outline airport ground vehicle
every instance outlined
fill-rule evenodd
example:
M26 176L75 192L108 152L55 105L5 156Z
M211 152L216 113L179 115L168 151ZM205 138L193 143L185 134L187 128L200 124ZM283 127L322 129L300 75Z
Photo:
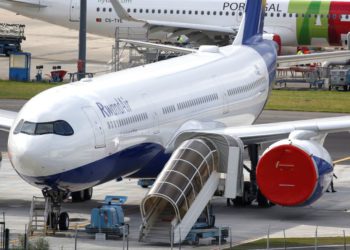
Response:
M108 237L109 235L116 236L123 236L123 234L127 234L127 226L124 222L124 214L122 206L126 201L128 197L122 196L115 196L107 195L103 203L103 207L92 209L91 216L91 224L86 226L86 232L91 233L105 233Z
M19 24L12 24L0 23L0 54L7 56L11 53L20 52L21 50L21 42L27 38L24 35L24 31L25 25Z
M346 67L342 68L330 69L329 86L329 90L334 89L334 88L337 89L341 88L345 91L348 91L350 88L350 68L344 68Z
M215 226L215 215L213 214L213 210L211 205L208 205L204 211L206 213L208 213L208 217L207 215L203 216L203 213L198 219L188 234L185 240L186 241L190 244L194 245L198 245L200 239L209 238L214 238L214 240L212 241L219 242L225 242L227 237L229 236L229 229L230 228L226 227L219 228Z

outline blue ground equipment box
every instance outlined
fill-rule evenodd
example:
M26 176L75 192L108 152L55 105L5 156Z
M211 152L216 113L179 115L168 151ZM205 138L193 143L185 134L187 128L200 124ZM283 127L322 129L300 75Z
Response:
M110 235L123 236L123 234L128 235L128 229L124 222L124 214L122 206L126 201L128 197L122 196L106 196L102 206L100 208L96 208L92 209L91 214L91 224L86 226L86 233L105 233L106 235Z
M31 55L32 54L28 53L19 52L17 53L10 54L9 67L9 79L13 81L30 81L30 75L31 59Z

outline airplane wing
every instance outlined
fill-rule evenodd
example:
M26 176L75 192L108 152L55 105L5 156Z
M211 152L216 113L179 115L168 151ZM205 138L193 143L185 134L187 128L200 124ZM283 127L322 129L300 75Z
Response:
M169 45L159 44L141 41L125 39L118 39L122 42L128 43L137 46L149 48L158 49L166 51L177 52L185 54L188 54L197 52L197 50L195 49L180 47Z
M226 135L240 138L245 145L252 144L258 144L276 141L287 138L293 131L308 132L314 132L316 137L319 135L324 135L331 133L350 131L350 116L340 116L342 117L324 118L308 120L295 121L275 123L264 124L245 126L224 128L218 129L199 131L185 131L176 138L177 141L182 141L207 134Z
M170 22L151 20L142 20L136 19L130 15L120 3L119 0L111 0L111 3L114 9L119 17L124 20L138 22L142 22L146 25L148 25L152 27L162 27L173 28L177 30L180 29L190 29L206 31L210 31L224 33L235 33L236 30L232 27L221 27L210 25L204 25L188 23L176 22Z
M235 34L237 30L232 27L217 26L211 25L204 25L188 23L174 22L157 21L151 20L147 20L146 23L152 27L160 27L173 28L174 30L181 29L188 29L193 30L206 31L220 33L224 33Z
M160 30L172 33L174 38L180 35L184 34L188 37L190 37L192 41L206 41L211 40L217 35L221 36L224 34L229 34L234 35L238 30L233 27L227 26L223 27L211 25L205 25L189 23L179 22L168 22L164 21L152 20L137 19L131 16L120 3L120 0L111 0L111 3L118 16L123 20L136 22L143 23L144 25L149 27L150 32L156 32Z
M39 0L2 0L2 2L5 2L10 3L16 5L18 5L18 7L23 6L29 7L33 7L38 8L38 7L43 8L48 6L41 4Z
M341 60L345 61L349 59L350 57L350 51L348 50L340 50L342 51L330 52L325 52L309 54L299 55L294 55L278 56L277 63L281 66L286 66L300 64L305 64L319 62L324 62L328 60Z
M9 132L11 128L13 123L17 116L17 112L15 112L3 110L0 109L0 130L1 130Z
M287 66L301 64L305 64L319 62L324 62L328 60L342 60L347 61L350 57L350 50L340 50L342 51L328 52L323 52L310 54L298 55L286 55L277 57L277 63L281 66ZM133 40L127 39L120 39L120 41L143 47L158 49L166 51L171 51L186 54L194 53L198 51L198 50L190 48L180 47L175 46L171 45L167 45L142 41Z
M210 25L204 25L188 23L176 22L170 22L151 20L142 20L136 19L130 15L120 3L119 0L111 0L111 3L114 9L119 17L124 20L145 23L143 24L148 25L152 27L159 27L174 28L175 30L182 29L191 29L205 31L210 31L224 33L235 33L236 30L232 27L221 27Z

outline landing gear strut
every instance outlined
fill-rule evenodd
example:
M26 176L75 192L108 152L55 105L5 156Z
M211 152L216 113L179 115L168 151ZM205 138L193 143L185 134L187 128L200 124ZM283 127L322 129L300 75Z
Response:
M227 205L230 206L231 202L236 206L246 206L251 204L255 199L257 202L259 207L269 207L274 204L268 201L260 191L257 185L256 178L256 169L258 164L259 158L259 145L255 144L251 144L253 145L248 145L248 151L251 164L251 169L244 165L244 169L249 173L250 177L250 181L245 181L244 184L243 197L237 197L234 199L227 199Z
M255 197L259 207L269 207L273 205L260 191L258 188L256 181L256 169L258 164L259 158L259 145L255 144L251 144L253 145L248 145L248 149L249 157L251 162L250 177L250 193Z
M64 191L60 190L52 190L44 189L42 190L43 196L47 199L49 199L49 203L50 207L47 219L47 225L49 229L55 230L59 229L61 231L65 231L69 229L69 217L67 212L62 212L61 214L61 205L62 201L68 197L68 193Z
M47 225L49 229L55 230L59 229L61 231L65 231L69 229L69 216L67 212L61 212L61 203L69 197L69 193L65 191L59 190L53 190L43 189L42 192L44 197L49 200L49 205L50 207L47 219ZM73 203L74 202L80 202L84 201L91 200L93 191L93 188L89 188L84 190L71 193Z

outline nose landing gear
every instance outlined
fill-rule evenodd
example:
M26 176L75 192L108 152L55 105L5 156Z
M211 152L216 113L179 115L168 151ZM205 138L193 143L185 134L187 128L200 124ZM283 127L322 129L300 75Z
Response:
M69 216L67 212L61 212L61 203L69 197L70 193L66 191L60 190L50 190L46 188L42 190L43 195L48 201L47 216L47 220L46 224L48 228L54 231L56 230L65 231L69 230ZM84 201L91 200L93 191L93 188L89 188L84 190L71 193L73 203L74 202L80 202Z
M68 198L69 193L65 191L59 190L53 190L43 189L42 192L45 199L48 199L49 205L49 207L47 213L47 225L48 229L50 229L54 231L59 229L61 231L67 231L69 228L69 217L67 212L62 212L61 214L61 203L62 203L64 199Z

